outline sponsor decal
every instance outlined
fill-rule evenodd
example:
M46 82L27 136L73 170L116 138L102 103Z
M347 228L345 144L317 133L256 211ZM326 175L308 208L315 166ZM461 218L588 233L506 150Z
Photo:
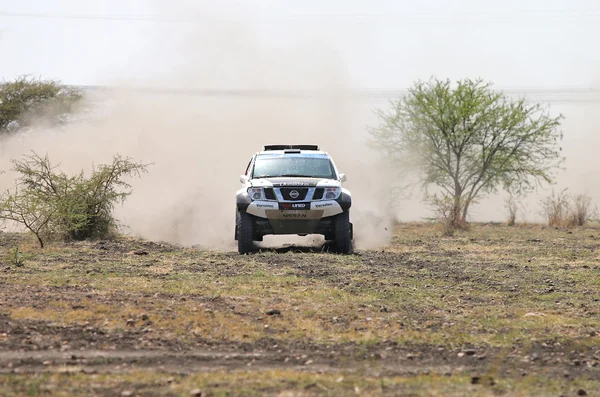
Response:
M283 217L281 218L287 218L300 219L307 218L307 213L286 212L285 212L283 212L281 216Z
M276 180L270 180L274 187L315 187L320 180L313 178L305 178L307 179L301 178L303 179L291 179L286 181Z
M315 208L321 208L332 207L335 205L332 203L326 203L322 204L317 204L316 203Z
M324 210L295 210L291 209L289 210L266 210L265 212L268 218L272 220L317 220L321 219Z
M279 205L279 209L282 210L306 210L310 209L310 203L280 203Z
M275 208L274 204L256 204L256 207L259 208L269 208L271 209Z
M281 182L277 183L272 184L276 187L297 186L303 186L307 183L303 182Z

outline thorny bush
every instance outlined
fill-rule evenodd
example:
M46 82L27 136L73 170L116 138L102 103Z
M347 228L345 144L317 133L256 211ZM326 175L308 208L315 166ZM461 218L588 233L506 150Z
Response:
M6 191L0 199L0 219L19 223L33 233L42 248L46 240L55 240L66 241L108 237L117 230L118 224L113 214L115 204L124 202L131 193L130 186L124 179L128 177L140 177L142 173L147 171L147 164L135 163L130 159L115 155L111 164L95 166L88 178L83 171L73 176L65 174L52 165L47 155L42 157L34 152L21 160L13 160L14 170L19 174L14 189Z

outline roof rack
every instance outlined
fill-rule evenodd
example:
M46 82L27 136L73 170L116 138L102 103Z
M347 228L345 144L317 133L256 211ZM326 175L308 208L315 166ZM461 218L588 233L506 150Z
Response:
M311 150L318 151L319 149L318 145L265 145L264 148L265 151L274 150L284 150L288 149L307 150Z

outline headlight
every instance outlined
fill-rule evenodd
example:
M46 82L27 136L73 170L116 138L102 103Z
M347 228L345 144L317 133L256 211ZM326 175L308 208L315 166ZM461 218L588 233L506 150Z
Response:
M264 189L262 188L249 188L248 191L248 193L252 200L264 200L265 198Z
M339 187L335 188L325 188L324 197L324 199L329 200L333 200L337 199L341 195L342 189Z

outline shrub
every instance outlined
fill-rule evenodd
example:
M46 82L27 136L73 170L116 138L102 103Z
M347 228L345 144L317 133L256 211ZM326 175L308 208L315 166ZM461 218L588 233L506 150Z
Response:
M0 135L13 132L30 125L41 116L48 121L61 123L73 111L73 107L84 95L77 89L63 85L58 81L37 79L26 76L22 76L12 81L0 83Z
M566 189L558 193L552 191L551 195L542 200L542 212L546 217L550 226L560 227L564 225L569 209L569 204L568 197Z
M457 211L460 211L460 205L456 203L454 198L446 195L438 196L436 194L426 197L427 204L434 210L435 218L442 226L442 232L444 236L453 236L457 230L468 230L468 224L459 217L457 215Z
M571 223L577 226L583 226L590 218L595 211L592 208L592 200L590 196L583 194L579 194L572 197L572 206L571 210L570 219Z
M542 211L548 221L549 226L560 227L573 227L585 225L588 220L595 212L592 207L592 200L590 196L583 194L571 195L567 193L567 188L558 193L552 191L551 195L545 198L542 202Z
M15 267L23 267L25 264L25 255L24 253L20 251L18 246L15 246L13 250L6 253L5 258L9 264Z
M518 210L518 204L516 198L512 195L510 195L505 201L505 206L507 209L509 214L508 217L508 226L514 226L516 223L516 218Z
M76 175L71 176L59 171L51 163L48 156L41 157L34 152L20 160L13 160L14 170L19 174L14 191L5 191L0 204L0 219L17 222L33 233L42 248L45 241L50 239L65 241L107 237L116 230L118 225L112 214L115 204L124 201L131 192L127 191L131 186L122 179L129 176L139 176L147 170L147 165L133 162L118 155L114 156L112 164L96 166L87 178L82 171Z

